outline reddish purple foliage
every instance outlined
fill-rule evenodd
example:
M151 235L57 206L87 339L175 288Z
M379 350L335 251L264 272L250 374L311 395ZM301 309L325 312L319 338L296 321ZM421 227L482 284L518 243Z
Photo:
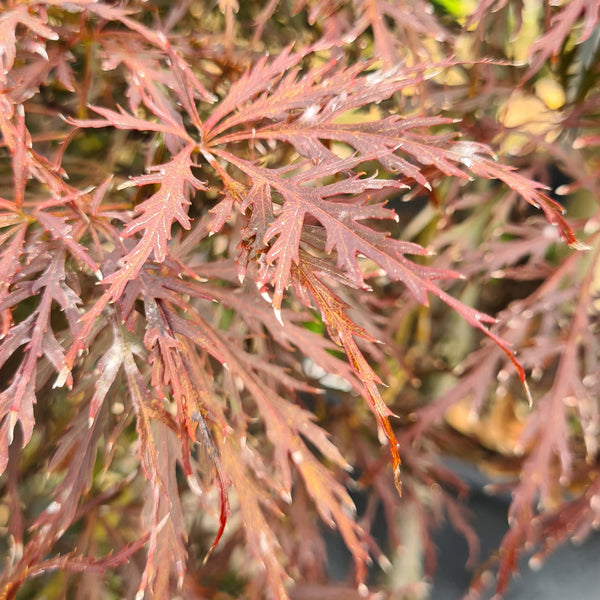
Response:
M326 587L321 561L324 551L314 516L339 531L355 562L355 584L362 595L371 558L390 563L370 533L380 503L389 522L391 553L403 542L396 515L414 510L423 538L425 575L436 563L428 532L444 513L467 538L474 562L478 545L462 505L447 490L465 491L462 483L436 460L449 451L467 456L455 428L440 423L447 411L467 399L475 416L508 394L513 408L534 402L511 457L497 447L496 463L518 462L510 529L501 546L497 591L503 592L526 544L562 539L597 522L596 464L598 425L598 215L588 215L578 238L548 190L547 166L558 163L572 180L562 191L599 190L584 166L599 142L593 129L574 140L524 131L545 155L517 151L499 160L491 146L503 148L511 126L489 114L488 98L508 105L516 81L524 92L545 64L556 68L570 97L561 114L563 130L585 129L600 97L591 56L599 4L573 1L549 14L521 72L501 56L460 56L459 35L482 43L490 20L480 9L470 17L471 34L437 3L403 0L271 1L252 8L234 0L209 3L98 2L94 0L49 0L37 2L9 1L0 16L0 125L3 163L0 206L0 492L10 515L0 599L16 598L19 591L59 598L77 589L76 597L214 598L218 590L248 597L309 598L354 591ZM524 296L511 289L495 302L493 279L529 285ZM350 490L359 486L369 499L366 514L357 517ZM309 23L293 46L283 18ZM588 79L569 81L570 61L581 61ZM392 583L380 591L392 595L416 582ZM253 559L241 562L231 550L241 546ZM500 14L513 2L486 2ZM566 39L575 44L577 52L560 54Z

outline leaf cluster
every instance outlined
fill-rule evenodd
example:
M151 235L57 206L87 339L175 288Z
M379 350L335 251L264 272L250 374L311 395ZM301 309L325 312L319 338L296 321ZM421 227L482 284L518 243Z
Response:
M524 69L510 65L520 27L494 48L488 42L489 14L480 7L469 17L441 3L377 0L271 1L262 6L235 2L122 2L117 5L89 0L8 1L0 16L0 500L7 513L0 597L213 598L217 593L282 599L329 595L320 522L338 531L354 559L355 580L347 594L365 595L369 564L391 564L370 532L378 505L383 507L389 526L388 548L393 560L405 537L401 516L415 510L423 536L423 578L434 570L429 531L444 512L476 547L463 509L450 492L464 486L438 459L487 447L487 467L515 474L510 530L502 543L497 590L502 593L524 547L585 531L597 522L598 358L598 211L593 201L598 140L592 124L598 96L596 55L598 4L572 0L549 14L523 14L521 2L485 2L485 9L538 29ZM495 446L477 428L502 400L520 433L513 445ZM562 171L570 178L558 191L587 199L578 222L567 222L550 176ZM523 100L546 103L539 127L528 127L511 117ZM408 593L415 582L382 581L381 594ZM353 489L367 498L367 512L357 516ZM563 102L548 100L548 85Z

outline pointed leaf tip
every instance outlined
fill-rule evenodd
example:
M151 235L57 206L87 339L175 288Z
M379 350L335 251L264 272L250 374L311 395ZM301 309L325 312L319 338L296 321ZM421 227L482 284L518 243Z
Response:
M14 438L14 430L18 418L16 410L11 410L8 415L7 439L9 447L12 443Z
M522 382L523 387L525 392L528 403L529 408L533 408L533 399L530 388L528 384L526 379L525 378Z
M397 465L394 469L394 483L399 496L400 496L401 498L402 494L401 468L400 465Z
M63 387L68 380L70 380L71 374L69 367L66 364L61 370L56 379L52 387L54 389Z
M284 325L281 314L281 310L279 308L273 307L275 316L277 320L283 328Z
M568 244L571 249L579 251L588 251L592 249L593 248L589 245L583 242L576 240Z

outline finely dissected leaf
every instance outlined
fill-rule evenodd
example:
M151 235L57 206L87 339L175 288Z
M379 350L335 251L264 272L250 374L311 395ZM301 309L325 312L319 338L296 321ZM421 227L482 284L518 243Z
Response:
M272 276L267 273L274 285L272 304L277 314L280 309L284 291L290 281L290 272L293 264L299 262L299 248L304 220L308 214L317 219L326 230L325 252L337 251L337 266L346 272L356 286L364 286L363 276L357 261L357 255L365 256L380 266L390 279L402 281L421 304L428 305L428 293L437 296L463 316L470 325L481 330L503 348L518 369L520 379L524 383L524 373L506 343L486 328L484 324L494 322L493 318L464 305L440 289L433 281L438 279L460 277L456 272L418 265L406 259L403 254L426 254L425 250L417 245L395 240L356 221L366 219L394 219L396 215L381 204L356 205L326 200L327 197L360 192L371 187L376 189L394 184L393 182L370 179L355 179L317 188L302 186L303 181L310 178L310 170L295 177L279 179L269 170L230 158L256 181L272 186L285 200L280 214L265 233L265 242L278 235L266 256L268 262L277 264Z
M512 168L486 159L482 160L474 160L470 168L473 173L479 176L487 178L497 178L522 196L527 202L543 211L547 221L556 227L561 238L572 248L581 250L587 247L578 241L571 228L562 215L564 208L539 190L546 189L544 185L532 181L519 174Z
M312 423L312 415L272 395L267 397L256 380L243 365L243 356L233 356L227 349L222 341L207 323L203 323L202 334L193 323L186 323L172 317L171 322L179 335L185 335L207 349L241 379L256 403L265 422L267 433L274 446L274 461L282 480L281 494L290 499L292 478L289 462L290 458L296 463L306 482L310 493L320 513L339 528L354 556L358 569L358 576L361 582L365 574L364 565L367 558L357 536L359 531L348 514L352 503L341 487L332 480L330 474L312 458L299 434L310 440L326 458L345 468L347 463L327 438L323 431ZM237 471L231 472L230 458L223 458L224 476L232 480L238 496L240 492L235 482L240 476ZM280 586L282 581L276 570L269 574L273 586ZM248 517L247 528L254 527L253 522L262 519L256 515ZM335 498L342 499L346 507L343 511L337 507ZM252 545L255 531L248 529L249 540ZM268 558L266 566L268 571L275 569ZM260 561L267 560L261 550L257 555ZM199 322L197 316L193 322Z
M3 249L0 260L0 303L2 303L8 294L9 286L11 282L14 278L20 266L19 259L23 250L27 228L27 224L16 224L4 238ZM0 312L0 334L3 338L8 331L10 326L11 316L10 309L7 308ZM9 243L5 241L12 235L12 239Z
M420 42L420 37L424 36L431 41L442 42L448 38L449 34L440 23L431 13L428 4L419 0L408 2L403 1L397 2L386 0L361 0L355 4L355 18L349 22L353 24L344 35L345 40L355 40L370 28L373 33L374 41L374 55L385 62L389 66L397 64L408 48L412 55L427 57L433 55L432 46L427 47Z
M248 541L248 548L255 558L263 565L271 592L276 597L285 600L289 598L285 586L289 579L276 553L280 547L261 507L262 495L254 482L250 479L240 460L244 455L244 451L229 437L222 449L223 465L238 498L242 520ZM275 506L266 506L276 513Z
M343 347L353 370L365 387L365 396L378 421L380 427L387 437L392 457L392 464L399 492L400 488L399 478L400 460L397 440L389 422L389 417L394 414L384 403L377 388L381 381L365 359L354 339L355 336L375 342L365 331L350 320L344 310L348 307L306 268L301 263L294 271L294 278L300 288L306 288L315 300L319 309L330 336L334 341Z
M86 119L70 120L69 122L78 127L85 128L103 128L111 126L120 129L144 131L155 131L173 135L189 142L191 141L182 124L176 120L171 119L163 120L157 122L135 117L129 114L120 107L118 112L101 107L91 106L91 109L104 117L104 119Z
M174 464L172 459L167 458L169 452L166 446L164 426L159 422L153 429L153 406L152 397L134 360L134 354L142 355L143 349L132 342L116 325L114 331L114 343L121 347L122 364L129 392L129 396L136 415L136 429L138 436L138 452L142 468L149 482L145 511L149 532L148 557L135 598L142 598L146 589L154 587L164 593L170 565L161 564L157 571L158 558L157 553L164 535L167 541L171 535L177 540L174 558L180 578L185 553L179 537L180 531L173 532L170 520L170 508L174 510L174 518L178 519L178 508L168 500L168 493L174 489L173 476ZM180 514L177 523L181 525Z
M244 256L240 258L240 266L242 270L241 274L245 275L245 270L248 260L255 260L259 253L267 249L266 237L266 233L274 218L270 187L265 183L257 185L253 185L240 206L240 211L244 212L251 207L251 214L247 224L243 231L243 250Z
M376 204L353 205L339 200L329 201L329 197L356 194L397 184L391 181L368 178L354 178L323 186L316 184L321 177L350 170L363 161L376 159L389 170L398 170L423 185L430 186L418 167L398 156L396 152L406 152L423 165L433 165L443 174L467 178L461 167L466 167L481 177L500 179L524 196L527 201L543 209L549 221L558 226L561 234L569 244L577 244L572 232L551 200L539 193L536 185L521 176L511 177L511 170L486 158L492 152L481 144L454 141L446 135L438 137L411 131L416 128L449 122L438 119L399 119L395 117L350 125L333 122L335 117L364 102L384 99L395 90L409 85L414 78L423 74L417 70L396 70L375 72L359 78L360 70L355 68L332 70L331 62L300 77L296 68L282 78L266 71L264 62L260 68L247 74L243 90L232 89L227 98L246 102L265 88L269 77L277 83L276 88L262 94L245 110L225 118L224 114L207 121L208 128L213 125L211 141L213 154L232 163L248 175L259 194L244 202L244 206L256 200L259 215L274 192L282 197L283 205L266 231L263 240L265 244L276 238L266 254L267 264L275 264L275 270L262 269L260 283L271 282L274 286L272 304L278 315L285 290L290 282L290 268L299 262L299 249L306 218L314 217L326 231L325 252L336 250L338 268L343 269L357 287L365 284L356 256L365 256L379 265L391 280L401 280L420 303L427 304L427 293L434 293L459 311L472 326L479 328L503 347L517 368L520 378L524 383L524 373L506 344L481 324L494 321L485 315L462 306L432 283L432 279L456 277L455 273L418 266L404 258L403 253L425 253L422 249L397 242L357 222L361 220L395 218L393 213ZM297 175L287 176L288 169L277 170L256 166L216 147L221 143L259 138L289 141L302 154L316 162L315 167L304 167ZM256 119L254 110L283 123L228 135L224 130ZM322 144L321 139L333 140L351 145L358 153L345 159L337 157ZM302 97L307 99L304 110L295 120L282 121L285 114L291 115L303 105L297 101ZM243 276L246 258L244 249L241 258ZM332 81L338 84L338 92L331 89Z
M590 401L589 392L583 384L578 355L588 356L598 351L598 344L589 331L589 301L594 278L588 275L584 280L575 304L574 318L570 324L565 339L558 344L544 348L544 352L557 356L558 363L552 385L548 391L536 401L540 411L538 418L530 422L519 442L521 447L531 449L522 467L523 478L515 487L509 513L512 524L511 529L504 537L501 546L510 558L499 566L497 587L498 593L503 593L517 567L517 559L523 551L523 544L526 540L539 535L534 526L539 519L532 520L537 512L547 504L552 505L557 485L567 485L574 476L573 465L575 454L570 442L574 433L569 426L569 406L574 406L579 411L588 455L597 456L597 441L590 431L597 431L597 410ZM552 276L544 285L548 290L559 284L559 280ZM536 360L536 349L531 349L524 359ZM541 305L531 304L537 312L544 310ZM560 530L553 535L564 535L568 532ZM594 253L597 260L598 247Z
M537 72L546 60L558 54L565 41L572 31L577 20L583 15L583 27L577 43L583 43L592 33L599 20L600 4L598 0L571 0L561 7L558 13L552 17L551 25L548 31L532 43L529 49L531 64L525 77L529 77Z
M122 234L124 238L129 237L138 232L142 231L142 238L133 252L123 258L128 269L134 269L135 274L139 273L140 265L153 253L158 263L165 259L167 241L171 236L171 225L176 219L186 230L191 226L185 206L189 205L188 194L190 188L205 190L206 186L193 175L191 169L191 153L195 147L189 146L172 158L170 162L164 165L151 167L149 174L136 177L131 180L132 185L142 186L156 183L160 186L158 191L135 209L139 216L127 225ZM136 266L128 266L130 262Z
M184 104L192 116L197 118L194 107L190 102L192 98L198 96L209 103L215 100L214 95L209 92L201 82L185 60L175 51L168 38L163 31L144 26L140 21L130 17L135 11L131 9L107 5L103 3L98 3L94 0L73 0L66 3L62 0L49 0L49 4L56 3L71 8L77 5L110 22L120 22L129 30L136 33L151 46L160 50L166 67L171 67L177 83L172 86L177 88L180 98L184 99ZM141 74L134 72L136 76ZM143 69L141 73L145 73ZM153 79L149 76L149 80Z
M211 473L219 489L221 507L219 521L219 529L209 552L216 546L223 533L229 512L228 498L226 488L227 484L222 471L219 454L208 429L203 415L209 415L223 427L225 419L220 412L216 415L209 412L213 407L213 403L208 400L209 391L199 378L187 375L187 365L182 353L186 343L179 340L170 327L169 319L179 319L174 313L170 313L146 293L145 311L148 322L148 328L144 340L147 348L153 351L150 359L155 368L153 374L153 387L162 395L162 385L172 390L177 409L181 462L190 487L197 493L203 493L196 482L198 474L194 471L190 455L190 442L195 442L200 448L198 453L206 455L208 464L202 464L201 468ZM179 549L179 559L175 561L179 579L182 580L184 573L182 554L183 548ZM180 518L175 531L176 537L181 540L185 534ZM169 477L173 476L175 468L171 468ZM207 473L201 473L202 478L207 478Z
M65 263L66 249L59 244L49 246L47 250L51 255L42 256L40 263L30 270L36 275L36 280L23 282L18 290L5 296L4 300L0 305L0 313L26 298L36 295L41 297L40 303L33 313L19 324L10 329L0 349L0 366L4 364L21 346L25 345L24 354L7 388L0 393L0 418L2 422L0 429L0 435L2 446L0 450L0 470L4 470L8 456L8 446L12 442L14 428L19 422L23 430L23 443L27 444L31 438L34 426L33 405L36 399L35 391L38 362L44 355L57 372L63 370L65 363L65 354L61 345L57 340L50 321L53 302L57 304L68 316L77 311L77 304L81 303L76 293L66 285ZM77 327L75 318L71 323Z
M275 289L272 303L276 311L280 309L284 292L290 281L290 270L293 263L299 263L298 252L305 218L310 215L318 220L327 232L326 252L336 250L338 267L344 270L358 287L364 285L363 275L357 261L357 255L361 254L379 264L392 278L403 280L422 300L424 296L410 270L426 272L428 270L409 263L400 255L404 252L426 253L416 245L397 241L357 222L368 219L396 219L395 213L380 204L360 205L325 199L342 194L360 193L366 189L379 189L396 185L393 181L374 179L353 179L320 187L309 187L302 185L306 180L306 173L290 178L279 178L272 170L256 167L243 161L234 159L237 165L251 176L256 185L266 186L279 193L285 200L280 212L266 231L264 241L268 242L277 236L267 254L267 261L276 265L272 279ZM444 275L440 272L431 271L429 276L437 278Z
M74 239L73 233L73 229L63 218L54 215L42 210L37 210L35 215L40 224L57 240L63 243L74 257L77 257L82 263L87 265L93 273L97 274L99 270L97 263L90 257L86 249Z
M152 167L150 173L131 179L131 185L141 185L158 184L160 189L137 207L138 216L125 227L121 234L124 239L141 232L141 237L132 249L120 259L120 268L106 277L102 283L109 287L84 318L82 332L68 355L68 363L72 363L75 354L85 342L85 338L89 335L94 322L108 303L122 295L126 285L137 277L151 255L159 262L164 261L167 253L167 243L171 236L171 228L175 220L183 227L189 230L190 224L186 208L190 204L189 197L190 189L206 189L205 184L196 178L191 171L193 146L188 146L166 164Z
M241 115L237 118L233 113L225 122L223 119L269 88L273 81L277 79L287 70L296 65L307 52L291 53L291 47L282 51L273 60L269 61L267 56L262 57L253 67L251 71L239 78L231 87L227 96L219 102L218 106L213 110L209 118L205 120L204 126L207 134L213 136L239 122L246 122L246 117Z
M168 597L172 594L171 573L174 569L177 575L178 587L180 587L184 576L187 553L185 545L187 539L183 511L179 497L176 470L177 462L181 460L179 441L174 434L164 424L155 422L153 439L158 457L158 475L162 484L157 504L154 492L148 495L145 510L144 520L148 529L151 533L148 554L148 566L143 577L137 597L143 597L143 592L147 590L157 597ZM154 532L156 532L156 546L152 546Z
M86 416L83 411L71 430L60 440L56 451L49 466L49 470L53 470L72 453L76 453L79 459L75 461L71 461L63 480L54 490L52 501L37 519L33 525L43 531L48 550L51 543L55 542L73 522L81 497L88 492L92 484L92 477L98 451L98 443L103 432L101 427L96 421L91 427Z
M43 38L54 40L58 40L58 34L46 25L46 21L41 14L31 13L26 4L18 4L14 8L5 11L0 17L0 56L0 65L1 69L0 80L4 85L5 79L7 74L14 64L16 53L16 29L20 23L36 34Z
M251 372L245 368L241 357L236 356L229 350L219 334L207 323L197 316L195 320L201 327L191 323L187 324L182 319L178 323L173 321L174 330L188 337L201 347L211 352L222 364L226 364L228 369L239 377L257 405L265 424L268 435L274 445L274 463L280 476L281 484L281 494L289 497L291 493L292 481L289 458L299 443L303 445L299 436L305 427L310 427L310 423L299 411L294 421L289 419L277 408L278 400L276 395L268 396L262 388L257 377ZM333 449L327 452L332 453Z
M364 75L365 65L338 69L333 61L312 69L300 78L297 64L303 56L286 54L267 65L265 61L243 77L243 84L233 87L218 109L206 122L206 144L213 146L209 151L233 163L247 173L255 186L267 183L281 194L287 203L293 194L290 178L265 177L266 170L253 167L218 149L218 145L245 140L251 143L261 139L275 139L291 143L299 153L317 163L312 175L315 179L350 170L362 162L377 159L387 171L400 172L426 187L430 185L418 165L399 155L406 154L423 166L433 166L442 174L468 178L464 166L479 177L501 180L523 196L528 202L543 210L549 222L557 226L562 237L571 245L576 243L575 237L555 204L538 190L543 187L515 173L508 167L490 161L487 157L493 154L489 148L479 143L453 141L453 135L430 135L421 128L451 123L448 119L433 117L400 118L391 116L364 123L344 124L335 119L354 108L386 99L394 92L414 84L423 78L428 67L398 68L370 72ZM357 156L340 159L325 146L321 140L343 142L356 150ZM266 118L274 120L275 124L228 133L228 129L261 121ZM336 193L355 193L367 189L377 189L363 181L363 189L340 190ZM272 68L276 63L279 68L290 68L288 75ZM302 218L305 212L297 213L290 207L290 215ZM310 170L299 182L310 182ZM281 188L289 185L287 197ZM439 67L450 66L450 63L440 63ZM244 110L232 111L243 104ZM291 259L289 254L285 257L284 264Z
M39 561L33 568L26 568L10 581L3 585L0 598L5 599L13 598L27 577L34 577L42 575L53 570L79 572L103 573L109 569L122 565L130 561L132 555L139 551L148 541L150 535L146 533L129 545L115 552L99 558L95 556L80 556L72 553Z
M312 105L294 122L260 129L252 133L255 139L279 139L291 143L299 153L310 158L336 158L319 140L333 140L347 144L355 149L364 160L377 159L388 172L401 173L427 187L429 185L418 166L398 154L407 154L421 165L433 165L445 174L466 178L466 174L454 164L459 159L448 144L449 135L433 135L424 133L422 129L451 123L451 120L437 117L421 117L401 119L398 115L371 122L347 124L333 121L344 110L344 103L339 102L333 111L327 104L321 112L318 105ZM340 171L345 167L341 163Z
M503 438L505 445L526 431L503 466L521 463L498 582L502 588L524 545L586 532L597 518L597 455L599 444L597 310L598 214L577 221L591 252L570 254L516 196L539 208L569 247L582 249L558 205L543 193L560 169L573 181L560 191L582 190L594 198L594 109L599 105L595 66L598 2L539 6L540 38L530 47L531 67L520 85L540 97L545 75L530 86L528 78L556 54L555 85L568 101L552 114L561 136L542 140L544 152L526 155L536 138L510 161L525 168L521 174L497 161L490 146L503 131L494 109L515 87L506 64L478 57L483 45L495 57L527 52L507 41L536 10L502 0L484 2L473 16L482 23L476 32L459 21L466 9L422 0L270 0L261 7L237 1L110 4L89 0L9 1L0 18L0 469L11 517L3 544L8 550L0 583L0 598L42 595L98 600L102 597L211 597L218 594L253 598L335 594L322 587L325 555L318 522L337 528L355 560L357 595L364 595L367 563L389 564L370 535L382 502L392 551L417 534L427 576L435 560L430 531L444 513L476 549L460 503L466 487L438 462L442 452L460 453L477 435L443 412L470 401L471 414L522 417ZM523 380L526 368L534 390L528 410L512 385L510 360ZM569 496L568 511L547 516L541 511ZM413 593L389 577L380 584L399 596ZM348 487L366 502L358 520ZM491 19L499 31L481 38ZM480 332L489 338L473 352Z
M285 52L267 64L267 58L263 59L234 85L218 107L205 122L205 144L212 146L242 139L251 140L262 126L234 132L230 131L244 124L264 123L267 119L281 124L272 126L275 132L292 117L297 117L295 125L282 127L282 135L293 135L294 131L305 126L310 137L317 137L319 124L326 131L328 122L351 110L386 100L394 93L422 81L430 69L442 69L453 65L450 61L432 65L419 64L413 67L396 67L386 70L369 70L369 63L360 63L344 68L334 59L311 69L300 77L300 63L307 52L291 54ZM366 127L384 128L386 121L382 119ZM320 144L307 145L306 148L325 150ZM321 156L311 154L311 158L323 158L332 154L326 153ZM359 133L361 125L357 122L354 127ZM351 127L344 135L349 136L352 131ZM370 151L382 150L373 146ZM298 132L298 144L302 143Z
M41 562L36 568L31 570L32 575L42 574L48 570L54 569L78 572L91 572L104 573L109 569L123 564L129 561L133 555L141 549L148 542L149 534L146 533L138 538L136 541L118 551L99 558L95 557L79 556L72 554L58 557Z
M312 498L323 521L331 526L336 526L353 556L356 567L356 579L359 586L364 584L366 578L369 555L363 544L364 534L360 527L355 521L353 517L356 510L353 502L345 488L331 477L331 473L316 460L313 455L299 448L292 456L303 478L305 486Z

